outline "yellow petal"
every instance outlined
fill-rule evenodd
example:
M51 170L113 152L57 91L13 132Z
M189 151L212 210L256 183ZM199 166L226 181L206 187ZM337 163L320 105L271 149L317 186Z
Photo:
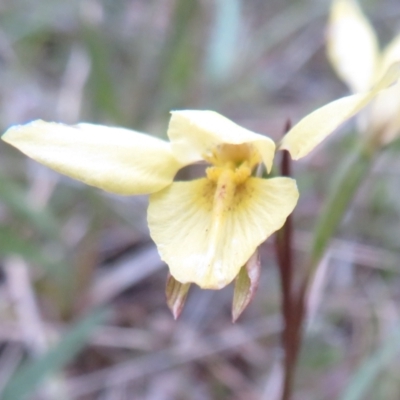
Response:
M400 83L398 83L379 94L370 107L369 124L368 128L371 134L378 138L381 145L385 145L400 135ZM400 34L389 43L389 44L384 51L381 60L379 75L389 67L392 63L400 61Z
M172 112L172 114L168 130L168 135L171 141L173 151L175 155L182 163L187 164L193 163L201 160L216 147L222 144L241 144L246 143L253 144L260 154L263 161L268 171L271 169L275 150L275 144L270 138L250 131L236 124L227 118L213 111L201 110L184 110Z
M115 128L98 125L84 124L69 126L63 124L46 122L38 120L28 124L12 127L2 136L3 140L14 146L33 159L61 173L110 192L126 195L151 193L159 190L170 184L180 166L173 156L168 143L145 134L121 128Z
M375 137L380 145L386 145L399 136L400 132L400 83L398 83L392 87L391 87L379 94L372 104L369 110L369 124L368 129L371 135Z
M250 178L243 184L237 187L233 202L228 205L217 215L213 211L214 204L215 184L204 178L189 182L177 182L157 193L151 195L148 213L148 219L151 236L157 245L161 258L167 263L174 278L182 283L195 283L202 288L219 289L230 283L237 275L240 269L249 259L259 245L283 225L287 217L293 211L298 199L298 193L295 181L289 178L276 178L270 179Z
M296 160L305 156L324 139L344 122L353 116L369 103L380 91L392 85L400 77L400 63L396 63L391 66L387 72L377 85L369 92L345 97L332 102L316 110L305 117L288 132L284 137L280 145L280 149L285 149L289 151L293 159Z
M382 54L381 60L380 71L380 75L381 75L387 70L390 65L396 62L400 61L400 34L394 38L388 45L385 49Z
M374 82L379 56L378 44L374 30L356 2L353 0L335 0L332 6L328 28L327 48L328 56L339 77L351 88L354 93L363 92L369 90Z

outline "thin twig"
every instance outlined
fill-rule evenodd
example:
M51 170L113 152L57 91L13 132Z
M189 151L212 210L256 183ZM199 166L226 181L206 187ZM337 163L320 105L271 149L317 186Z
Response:
M175 368L186 363L206 357L224 351L232 350L244 344L260 338L279 333L281 330L281 324L278 317L271 317L262 321L258 320L252 324L248 324L246 330L236 325L218 334L207 337L203 339L198 336L197 331L192 335L188 341L181 342L175 346L169 348L143 357L94 372L86 375L71 379L68 386L70 395L77 398L84 395L98 391L107 386L116 386L124 383L133 381L168 369Z

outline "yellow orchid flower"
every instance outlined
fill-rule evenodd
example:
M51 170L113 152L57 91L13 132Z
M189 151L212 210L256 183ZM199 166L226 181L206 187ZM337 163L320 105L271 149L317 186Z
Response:
M390 64L400 61L400 35L396 36L384 50L380 51L375 31L355 0L333 0L328 27L327 50L328 56L337 74L349 87L354 93L365 92L379 80ZM380 146L388 143L400 134L400 83L380 94L372 103L367 114L361 114L359 122L361 130L376 140Z
M286 177L263 179L253 175L257 166L262 163L270 172L275 152L275 143L267 137L250 131L213 111L185 110L173 111L168 130L170 143L132 130L83 123L73 126L39 120L25 125L13 126L2 136L3 140L14 146L33 159L66 175L110 192L125 195L150 194L148 217L150 233L157 246L162 259L167 263L174 279L182 284L195 283L202 288L219 289L230 283L251 258L260 244L281 227L298 202L298 191L294 180ZM399 65L391 68L371 92L346 97L328 104L305 117L286 134L279 147L288 150L294 160L303 157L342 123L361 109L382 89L390 85L399 76ZM181 167L204 160L208 165L203 178L187 182L174 181L175 174Z

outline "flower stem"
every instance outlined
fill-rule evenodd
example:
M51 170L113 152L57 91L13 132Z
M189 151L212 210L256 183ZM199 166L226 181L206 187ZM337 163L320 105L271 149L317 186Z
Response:
M276 247L282 282L282 305L285 324L282 339L285 354L283 387L281 400L288 400L292 399L294 377L302 340L303 330L303 323L306 312L306 297L320 261L332 237L335 233L357 191L367 174L377 153L376 147L373 149L365 143L354 150L339 172L331 193L324 207L316 226L309 264L302 279L300 287L295 291L292 266L293 262L291 249L292 233L291 221L289 218L285 225L279 233L277 237ZM282 163L282 173L286 162L284 156ZM291 171L285 171L287 175Z
M301 340L301 329L298 328L301 326L301 319L296 311L297 306L293 288L294 281L293 276L292 232L292 219L290 215L286 221L284 226L278 233L276 239L276 251L281 278L282 292L282 307L284 322L284 328L282 334L282 343L284 350L284 374L282 400L289 400L291 395L293 386L293 380L299 347ZM291 176L290 160L289 153L285 150L282 155L281 170L282 176Z

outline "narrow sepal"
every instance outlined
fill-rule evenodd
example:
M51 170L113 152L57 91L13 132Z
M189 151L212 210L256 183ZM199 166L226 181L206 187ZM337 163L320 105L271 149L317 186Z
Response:
M260 261L258 249L257 249L240 271L236 278L232 306L232 323L236 322L239 317L252 300L259 285L260 273Z
M166 286L166 294L167 304L172 313L175 320L179 317L182 311L185 304L186 300L191 284L189 283L183 284L176 280L173 276L169 274L167 279Z

